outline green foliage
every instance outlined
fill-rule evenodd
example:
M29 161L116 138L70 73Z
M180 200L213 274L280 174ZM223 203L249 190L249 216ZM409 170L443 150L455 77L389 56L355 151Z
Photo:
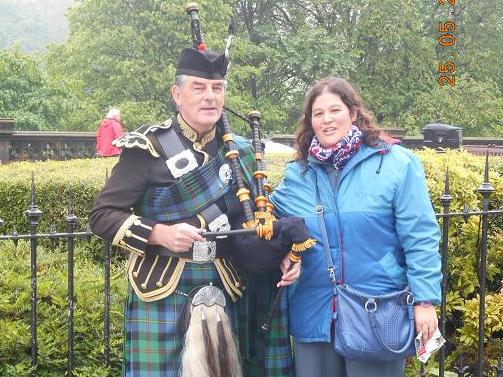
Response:
M189 19L183 10L185 2L180 0L172 1L153 0L149 1L94 0L78 2L69 10L70 34L66 44L52 48L47 60L49 72L54 81L61 81L73 88L80 101L95 109L87 118L69 118L69 127L82 130L93 129L102 116L100 111L112 106L123 109L122 117L127 129L133 130L141 124L156 122L166 118L173 109L170 105L170 89L174 79L174 66L180 50L191 45ZM222 34L216 35L216 26L228 21L230 16L228 7L218 1L200 3L207 11L200 17L205 24L206 39L209 45L215 45L212 39L217 37L221 49L223 42Z
M2 229L3 233L9 233L16 229L18 233L25 233L29 231L28 220L24 213L28 208L30 204L31 176L34 172L36 192L36 204L42 212L42 216L39 221L39 231L48 232L53 224L58 231L64 231L66 227L66 221L69 191L72 191L74 212L79 220L78 229L84 229L88 214L94 200L105 181L107 174L117 162L117 158L107 158L105 159L88 159L65 161L25 162L12 163L8 165L0 165L0 197L2 197L2 205L0 209L0 217L6 222Z
M466 362L473 363L476 357L476 349L478 329L479 288L478 273L480 271L479 258L480 217L471 217L465 221L462 217L450 218L449 243L447 310L447 332L446 337L456 348L447 360L447 364L456 361L459 355L463 354ZM444 191L445 170L449 168L450 194L453 199L449 206L450 211L460 212L465 208L473 210L482 209L482 196L476 191L484 180L484 164L485 160L482 156L476 157L464 151L449 150L441 155L432 150L417 151L424 165L430 194L437 213L442 211L442 204L440 198ZM500 292L503 275L503 217L489 218L487 248L488 246L485 333L485 339L488 344L486 351L486 358L493 361L497 360L503 340L501 336L503 328L501 313L503 309L503 292ZM490 159L491 165L489 180L495 191L490 197L490 208L503 208L503 176L502 171L503 159L494 157Z
M476 81L468 75L463 75L458 78L456 87L436 87L430 91L419 94L418 98L408 111L401 114L399 124L409 133L418 134L422 124L440 122L462 127L464 136L478 136L503 135L503 97L495 82L491 80L483 81Z
M126 291L126 282L123 275L124 263L112 265L111 294L111 366L107 369L103 365L104 309L104 278L102 266L94 261L87 248L79 247L75 252L74 341L75 375L84 377L113 375L119 375L121 367L122 344L123 302ZM0 375L7 377L12 376L28 376L30 368L30 339L31 304L30 275L30 247L28 242L20 242L16 248L12 243L1 242L0 247L1 258L0 265L2 272L0 276ZM66 371L68 346L67 341L68 318L67 289L67 254L64 249L48 250L40 246L38 250L37 281L37 300L38 375L46 377L62 376Z
M456 43L456 48L459 55L455 55L455 60L459 65L460 72L470 74L475 80L485 82L495 82L499 91L500 99L503 88L503 66L501 62L503 59L503 49L500 48L503 44L503 23L500 21L503 14L503 3L499 1L460 2L457 11L454 15L449 15L457 25L456 34L457 38Z
M71 109L71 99L61 88L48 82L45 72L40 67L39 58L23 54L18 50L0 50L0 116L14 118L16 122L15 128L21 130L57 130L63 115Z
M392 0L378 1L366 1L361 8L361 14L357 22L355 36L357 45L362 52L361 61L354 76L354 81L360 89L365 100L373 110L379 122L391 124L414 103L418 94L427 92L436 85L435 80L431 79L433 73L432 68L435 60L434 39L424 38L422 34L425 26L422 21L421 13L425 8L416 2L410 1L397 2Z
M502 117L503 59L503 6L501 2L460 2L454 7L431 2L380 0L313 0L249 1L220 0L200 2L200 17L206 42L213 49L222 51L231 15L236 22L227 104L242 113L258 109L263 113L263 133L292 133L301 109L304 93L312 82L324 76L333 75L349 78L360 90L364 99L384 127L404 127L408 134L418 134L426 124L439 121L463 127L465 136L483 135L500 136L503 131ZM189 18L183 10L186 1L144 0L83 0L75 3L67 12L71 32L64 44L50 46L45 61L51 84L48 97L56 97L49 111L37 111L20 103L15 106L25 112L12 112L23 129L95 130L105 111L113 106L121 108L125 129L132 130L143 124L165 120L174 110L170 94L177 57L181 49L191 45ZM36 30L41 22L51 28L54 22L43 22L38 1L28 0L30 12L19 14L17 6L12 0L4 0L0 7L6 13L5 21L20 20L14 27L5 29L6 41L27 19ZM456 22L455 46L443 47L438 44L438 22ZM438 86L438 63L456 63L456 87ZM231 119L233 129L241 135L249 132L246 124ZM53 113L53 120L47 121L39 119Z

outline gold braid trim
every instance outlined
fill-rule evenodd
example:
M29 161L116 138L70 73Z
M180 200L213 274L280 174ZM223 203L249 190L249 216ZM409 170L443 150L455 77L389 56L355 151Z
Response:
M151 302L159 300L165 298L173 293L177 286L184 268L186 260L182 258L170 257L170 264L172 258L177 264L170 278L166 284L160 288L153 291L147 292L142 292L139 288L135 279L133 275L133 270L136 260L140 256L131 254L130 258L128 262L128 275L129 281L134 290L136 294L142 301L147 302Z
M130 215L123 223L115 235L112 241L112 245L119 246L125 248L125 243L121 243L122 240L126 235L127 230L134 224L136 220L140 220L141 222L140 217L139 217L135 215Z
M149 126L147 128L141 127L133 132L127 133L112 142L115 147L122 148L134 148L136 147L141 149L148 150L151 155L156 158L160 157L149 138L148 139L147 134L154 132L158 129L167 129L171 127L171 120L169 119L162 123Z
M231 273L230 268L223 263L225 261L218 258L214 260L214 264L223 284L225 289L231 298L232 302L237 302L241 298L243 293L240 288L239 290L240 285L239 281L235 278L234 279Z
M198 142L201 150L210 142L215 138L216 132L216 128L215 126L206 133L200 136L198 132L191 127L183 118L179 112L177 118L181 130L183 135L189 140L193 143Z
M313 246L316 244L316 240L311 238L308 238L307 240L301 243L293 243L292 246L292 251L299 252L300 252L304 251Z
M117 246L127 251L136 253L137 254L141 256L144 256L144 251L140 249L138 249L126 243L126 242L122 240L121 239L117 245Z

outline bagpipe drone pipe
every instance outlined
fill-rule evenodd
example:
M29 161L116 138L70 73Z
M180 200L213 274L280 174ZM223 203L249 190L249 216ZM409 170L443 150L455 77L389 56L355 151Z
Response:
M236 196L243 210L243 217L240 222L243 228L216 232L203 232L202 236L209 239L227 237L233 237L233 243L238 244L241 262L248 270L259 271L266 266L273 266L277 269L281 261L287 253L290 261L289 270L300 261L302 252L315 245L315 240L311 238L302 218L294 217L285 217L278 219L274 216L274 206L269 202L268 197L272 190L267 181L267 173L265 167L263 144L261 140L260 124L261 114L257 111L250 112L247 117L225 106L220 119L217 124L222 134L222 139L227 149L226 156L236 188ZM241 168L239 152L230 127L226 111L249 124L251 128L253 146L256 165L256 169L253 173L253 187L247 187ZM191 3L186 6L186 10L191 19L191 30L194 49L201 51L207 49L202 36L197 4ZM230 62L230 49L234 27L231 21L227 39L222 70L222 76L227 75ZM271 321L283 287L279 287L269 313L267 323L262 324L262 330L267 331ZM252 201L252 191L254 197Z

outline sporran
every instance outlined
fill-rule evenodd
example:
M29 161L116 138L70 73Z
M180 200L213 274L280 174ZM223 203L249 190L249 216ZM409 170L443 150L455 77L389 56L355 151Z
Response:
M226 377L241 377L242 374L238 351L237 343L232 332L230 321L225 311L226 299L223 291L214 286L210 285L198 289L193 296L189 297L184 311L188 311L186 319L181 318L180 323L187 325L185 333L184 347L182 352L181 377L211 377L215 376Z

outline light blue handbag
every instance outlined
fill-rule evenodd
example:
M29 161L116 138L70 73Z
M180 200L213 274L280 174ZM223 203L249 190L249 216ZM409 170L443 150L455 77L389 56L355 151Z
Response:
M317 188L317 202L316 212L321 233L329 275L334 287L334 299L335 307L333 319L335 328L334 337L334 349L345 358L354 360L379 362L403 360L415 353L414 339L415 335L414 308L413 309L414 297L407 287L400 291L388 294L374 296L365 294L342 284L338 284L335 275L335 270L330 250L327 232L324 219L323 209ZM342 246L340 241L340 251L342 253Z
M335 350L345 358L356 360L373 361L393 361L403 359L415 354L414 338L415 332L413 297L408 289L385 295L373 296L366 295L345 285L336 285L336 309L334 319L335 330L334 343Z

